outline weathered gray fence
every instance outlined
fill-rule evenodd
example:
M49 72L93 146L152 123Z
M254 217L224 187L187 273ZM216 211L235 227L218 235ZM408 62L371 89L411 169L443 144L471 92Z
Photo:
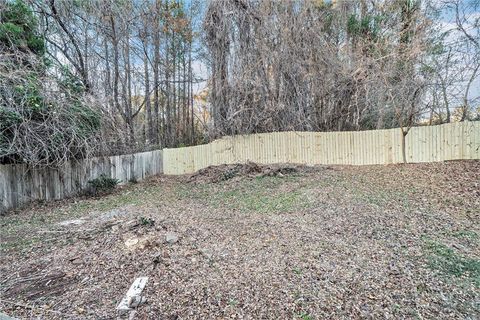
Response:
M74 195L87 186L89 180L93 179L102 174L118 179L123 183L133 179L140 180L163 172L162 150L115 156L93 158L87 161L74 161L68 162L58 169L30 169L25 165L0 165L0 212L11 208L15 208L33 200L45 200L60 199Z

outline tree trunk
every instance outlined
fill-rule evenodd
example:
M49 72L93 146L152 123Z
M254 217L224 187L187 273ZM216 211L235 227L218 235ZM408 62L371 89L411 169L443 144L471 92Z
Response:
M406 137L409 131L410 130L406 130L402 127L401 126L401 131L402 135L401 138L401 143L402 155L403 163L405 164L407 163L406 148Z
M153 75L154 109L154 118L152 122L153 129L152 130L152 140L153 144L158 145L160 141L159 120L159 94L160 86L159 79L160 57L160 31L159 18L158 18L160 14L161 2L157 0L156 5L155 19L154 17L153 22L154 23L153 30L153 45L154 49L153 68Z
M147 45L145 42L144 70L145 82L145 109L146 113L147 135L148 141L150 144L153 143L154 138L153 137L153 131L152 114L150 96L150 88L149 69L148 58L146 50L147 50Z

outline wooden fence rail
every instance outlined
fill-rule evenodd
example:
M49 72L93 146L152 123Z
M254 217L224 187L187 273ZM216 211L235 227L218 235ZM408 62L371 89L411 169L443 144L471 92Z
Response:
M182 174L191 173L211 165L238 163L243 163L251 161L263 164L284 163L294 163L311 165L320 164L365 165L403 163L401 142L402 136L401 129L393 129L347 132L279 132L230 137L225 137L208 144L190 147L170 149L164 149L164 174ZM480 159L480 121L417 127L412 128L406 137L406 154L407 162L430 162L461 159Z
M93 158L87 161L71 161L56 169L31 169L24 165L0 165L0 212L15 208L33 200L44 200L61 199L76 194L87 186L89 180L93 179L103 174L119 180L124 183L132 179L141 180L149 176L159 174L163 172L162 150L117 156Z

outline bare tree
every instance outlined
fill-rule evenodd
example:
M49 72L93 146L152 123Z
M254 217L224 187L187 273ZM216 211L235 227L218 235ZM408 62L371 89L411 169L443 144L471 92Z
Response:
M189 44L192 40L192 15L199 13L193 10L194 2L189 3L189 7L175 0L104 1L79 2L74 0L60 1L50 0L46 2L34 0L29 0L36 9L42 19L43 32L48 42L50 56L59 61L66 60L73 70L81 79L87 91L97 98L98 102L103 105L118 125L115 131L119 136L112 135L112 143L117 146L119 141L124 141L119 150L135 150L144 148L148 145L155 146L165 145L172 146L194 140L189 135L187 131L192 130L191 136L197 133L184 124L193 120L192 108L189 103L195 74L189 71L187 62Z
M391 94L401 89L409 95L422 96L424 88L416 89L418 75L416 68L426 48L424 28L428 20L417 1L371 2L362 1L358 2L342 1L331 3L295 1L274 1L218 0L210 2L204 24L206 41L211 58L212 78L211 98L215 135L290 130L353 130L399 126L399 94Z
M471 88L480 80L480 49L479 45L480 33L480 17L474 13L480 9L480 1L476 0L471 1L445 0L438 3L433 3L433 12L440 16L444 15L451 18L446 20L434 27L431 33L431 40L435 45L430 56L430 61L426 61L425 65L433 75L431 79L430 91L432 96L431 107L431 112L435 119L430 121L439 123L453 121L452 116L455 115L455 120L468 120L472 115L475 104L480 100L480 94Z

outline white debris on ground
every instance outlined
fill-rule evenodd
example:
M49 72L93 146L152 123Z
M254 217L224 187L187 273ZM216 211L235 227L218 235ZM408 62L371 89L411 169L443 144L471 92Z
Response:
M122 299L118 305L116 309L119 315L123 315L132 310L136 308L142 304L146 302L146 298L141 296L142 291L145 287L149 277L138 277L132 284L126 294Z

